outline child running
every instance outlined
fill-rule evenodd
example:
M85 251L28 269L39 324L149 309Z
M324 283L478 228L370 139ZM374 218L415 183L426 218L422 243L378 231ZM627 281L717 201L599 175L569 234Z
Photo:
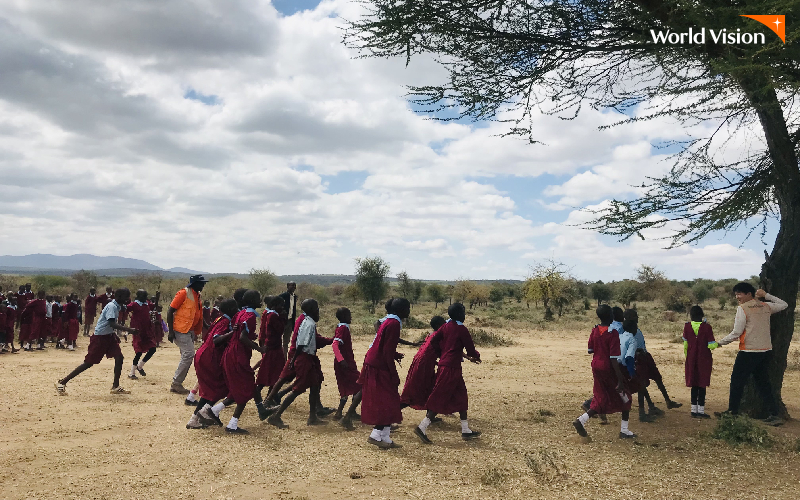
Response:
M425 444L433 444L427 435L427 430L437 414L445 414L458 413L461 423L461 435L463 440L471 440L481 435L480 431L474 431L469 428L467 415L468 405L468 394L462 371L462 361L466 350L466 359L475 363L481 363L480 354L475 348L473 340L467 328L463 323L465 319L466 310L463 304L456 302L449 306L448 311L450 318L434 335L442 337L439 341L441 355L433 389L425 405L427 411L426 416L414 431L415 435Z
M282 315L284 302L283 298L277 296L268 298L262 318L259 334L259 345L265 349L260 362L256 381L257 389L260 393L264 387L272 388L279 379L286 359L282 346L282 342L285 325L285 320Z
M428 335L415 355L409 368L401 396L401 408L411 407L417 410L425 410L425 406L435 384L436 376L437 361L441 355L440 342L442 336L436 334L447 321L441 316L435 316L430 320L430 325L433 331ZM437 416L434 421L442 421Z
M56 390L59 395L66 395L66 384L71 380L94 365L99 363L103 357L115 358L114 378L110 394L118 395L131 393L119 386L119 379L121 375L124 358L119 346L120 341L115 331L119 330L134 334L138 333L135 329L123 326L116 322L120 311L130 298L130 291L126 288L121 288L116 291L115 299L109 302L104 308L98 319L94 334L90 339L88 351L83 363L64 378L56 381Z
M136 299L128 304L127 308L130 314L130 326L136 329L138 333L132 338L132 346L134 349L135 355L128 378L134 380L138 379L137 373L145 378L144 364L152 358L156 351L156 343L153 328L153 323L152 304L148 299L148 292L142 288L136 291Z
M628 429L631 401L630 394L625 387L624 378L616 358L620 355L620 338L617 332L609 328L613 320L613 314L611 309L607 304L602 304L597 308L596 313L601 322L593 328L588 341L588 352L593 355L591 366L594 381L593 392L589 410L574 421L573 424L579 436L588 437L585 426L590 418L598 414L622 413L622 422L619 437L623 439L631 439L637 436Z
M242 302L245 307L236 317L233 336L232 340L228 342L222 357L222 365L228 386L230 398L237 404L234 413L225 429L230 434L250 434L247 430L238 427L238 422L248 401L254 398L260 417L264 416L265 411L260 393L256 390L255 377L255 372L251 366L250 361L253 350L263 353L266 349L259 346L256 342L258 334L257 327L257 318L259 314L255 309L261 305L260 293L255 290L247 290L242 297Z
M410 315L410 303L405 297L393 300L392 307L394 313L388 315L381 324L375 338L367 351L360 377L358 381L362 388L362 422L374 426L367 442L382 449L398 448L402 446L392 441L390 436L392 424L402 422L400 398L398 391L400 381L394 362L402 359L404 354L397 352L397 347L403 320Z
M220 305L220 314L213 324L205 341L195 354L194 363L199 389L200 398L187 425L187 429L197 429L209 425L223 425L218 416L224 407L225 403L216 403L225 398L229 393L222 366L222 356L226 346L233 332L232 327L232 321L238 310L235 299L224 300Z
M320 395L321 387L324 378L322 373L319 359L316 354L318 349L333 342L333 339L322 337L317 332L316 325L319 320L319 305L315 299L307 299L302 302L301 307L305 317L298 330L295 341L297 346L293 357L290 362L296 372L296 379L291 391L283 400L279 408L268 419L268 423L282 429L289 428L281 419L283 413L299 395L309 389L309 416L307 420L307 425L323 425L327 422L319 418L318 412L321 407Z
M361 387L358 381L360 374L354 357L350 327L352 319L351 311L347 307L338 308L335 314L339 322L336 327L332 347L334 354L334 370L340 395L340 400L337 412L333 415L333 420L340 420L340 424L347 430L355 430L352 421L356 416L356 410L362 399ZM342 413L349 396L353 397L350 406L344 416Z
M691 388L691 418L707 419L711 416L705 413L705 405L706 389L710 384L713 360L712 352L718 345L714 338L711 326L703 320L704 312L700 306L696 305L690 309L690 321L685 324L683 334L685 361L685 378L686 386Z

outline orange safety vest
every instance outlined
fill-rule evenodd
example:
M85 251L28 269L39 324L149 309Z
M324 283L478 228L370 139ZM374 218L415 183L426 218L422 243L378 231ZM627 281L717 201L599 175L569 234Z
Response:
M180 333L189 333L189 331L194 329L197 334L198 328L202 327L202 311L200 307L200 293L186 286L185 290L186 294L186 298L174 314L173 319L173 329Z

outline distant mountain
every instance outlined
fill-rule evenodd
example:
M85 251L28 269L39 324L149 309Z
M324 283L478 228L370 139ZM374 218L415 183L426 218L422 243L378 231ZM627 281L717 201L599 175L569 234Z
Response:
M89 254L77 254L69 256L60 256L49 254L34 254L22 256L0 256L0 268L23 268L46 269L77 270L122 269L120 268L156 271L163 269L142 260L115 256L96 256Z

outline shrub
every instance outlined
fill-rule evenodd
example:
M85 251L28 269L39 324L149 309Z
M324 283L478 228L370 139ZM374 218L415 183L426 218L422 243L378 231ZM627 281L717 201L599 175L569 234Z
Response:
M743 444L759 447L768 447L772 445L774 440L765 428L757 424L751 419L742 415L723 415L717 424L711 435L713 438L725 441L730 445L735 446Z
M409 316L403 323L403 328L416 329L424 329L429 328L429 324L422 321L418 319L413 316Z
M472 336L474 344L477 346L500 347L513 345L513 341L495 333L478 328L473 330L470 332Z

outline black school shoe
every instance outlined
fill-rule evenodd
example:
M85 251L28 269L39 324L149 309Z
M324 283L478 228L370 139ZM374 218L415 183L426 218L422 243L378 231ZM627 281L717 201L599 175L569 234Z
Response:
M468 433L462 433L462 439L466 441L474 439L478 437L482 434L480 431L472 431Z
M622 432L619 433L619 438L622 439L634 439L638 436L635 433L631 434L626 434Z
M670 409L676 409L682 407L683 405L682 403L676 402L671 400L667 402L667 408Z
M205 417L201 412L198 412L198 415L201 422L207 425L211 425L222 426L224 425L222 421L213 412L209 410L208 413L210 416L210 418Z
M137 367L137 370L140 375L144 377L146 377L146 374L144 370Z
M319 417L324 417L329 415L335 412L337 410L336 409L322 406L324 407L322 407L316 411L316 415Z
M190 401L189 399L185 399L184 404L187 406L196 406L199 401Z
M580 422L581 421L577 419L573 421L573 425L575 428L578 434L582 437L587 437L588 435L587 430L586 432L584 425Z
M414 430L414 434L425 444L434 444L418 426Z
M232 429L226 426L225 429L226 433L244 435L249 434L249 431L246 430L241 428Z
M640 413L638 418L639 422L648 423L652 423L656 421L655 417L644 413Z

